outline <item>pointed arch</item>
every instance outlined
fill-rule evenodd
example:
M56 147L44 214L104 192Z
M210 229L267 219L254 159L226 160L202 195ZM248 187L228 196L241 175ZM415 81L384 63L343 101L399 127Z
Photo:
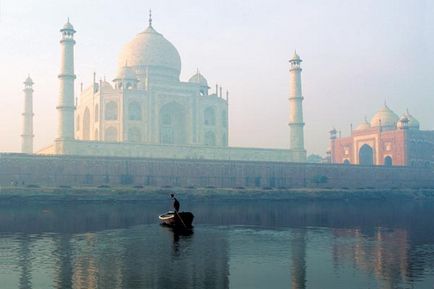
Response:
M393 161L391 156L386 156L384 159L384 166L385 166L389 167L393 165Z
M372 147L366 144L363 144L359 151L359 164L362 165L367 165L372 166L374 163L374 156Z

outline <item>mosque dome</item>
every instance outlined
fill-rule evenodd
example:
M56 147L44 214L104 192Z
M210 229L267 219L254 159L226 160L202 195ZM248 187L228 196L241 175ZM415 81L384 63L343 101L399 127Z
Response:
M189 82L192 83L196 83L202 86L204 86L208 87L208 83L205 77L198 71L196 71L198 72L191 77L190 76Z
M395 128L397 123L399 119L399 116L395 113L386 105L384 105L384 107L377 112L373 117L370 122L371 127L379 127L381 124L381 127L386 128Z
M418 120L408 112L408 109L404 115L408 120L408 128L413 129L418 129L420 128L420 124Z
M366 118L365 118L364 122L360 123L356 128L356 130L365 130L371 128L371 126L369 122L368 122Z
M147 69L150 74L156 74L165 78L178 79L181 71L181 60L178 52L174 45L165 38L152 27L152 21L151 18L148 28L144 31L138 34L128 43L124 46L120 54L118 63L120 67L124 66L126 62L138 73L143 72Z

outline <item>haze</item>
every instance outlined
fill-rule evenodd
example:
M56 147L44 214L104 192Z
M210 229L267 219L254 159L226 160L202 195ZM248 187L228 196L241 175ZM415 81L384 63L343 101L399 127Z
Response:
M288 105L289 82L288 61L295 49L302 58L305 131L305 142L308 153L324 154L328 146L328 131L334 126L344 134L349 133L350 123L357 125L366 115L369 119L385 102L399 115L407 108L420 121L422 130L434 130L434 36L434 2L421 0L359 1L338 0L320 1L232 1L228 0L210 1L189 0L181 1L59 1L1 0L0 5L0 75L2 84L0 88L0 151L16 152L20 150L23 104L23 82L29 72L34 81L34 129L36 150L52 143L55 137L59 63L60 63L59 31L68 16L76 30L76 93L81 82L89 86L94 70L99 78L113 79L116 73L117 57L121 47L147 26L148 9L152 9L155 28L177 47L182 61L181 79L185 81L199 68L213 90L217 82L230 92L229 111L229 144L233 146L289 148Z

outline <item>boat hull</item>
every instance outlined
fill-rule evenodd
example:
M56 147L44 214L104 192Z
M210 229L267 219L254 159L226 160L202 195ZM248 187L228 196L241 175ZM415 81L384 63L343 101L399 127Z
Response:
M190 212L180 212L176 213L172 211L170 211L166 213L159 216L159 219L162 225L164 225L176 228L192 228L192 224L194 217L194 215Z

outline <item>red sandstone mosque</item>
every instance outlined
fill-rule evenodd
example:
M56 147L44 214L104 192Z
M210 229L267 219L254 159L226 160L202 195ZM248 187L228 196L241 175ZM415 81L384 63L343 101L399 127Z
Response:
M360 124L355 129L351 129L351 135L345 137L337 136L336 128L330 131L330 139L331 141L329 153L328 151L330 163L341 164L374 165L397 166L434 167L434 131L428 131L420 130L420 125L417 119L407 111L400 117L385 104L372 118L370 122L366 120Z

